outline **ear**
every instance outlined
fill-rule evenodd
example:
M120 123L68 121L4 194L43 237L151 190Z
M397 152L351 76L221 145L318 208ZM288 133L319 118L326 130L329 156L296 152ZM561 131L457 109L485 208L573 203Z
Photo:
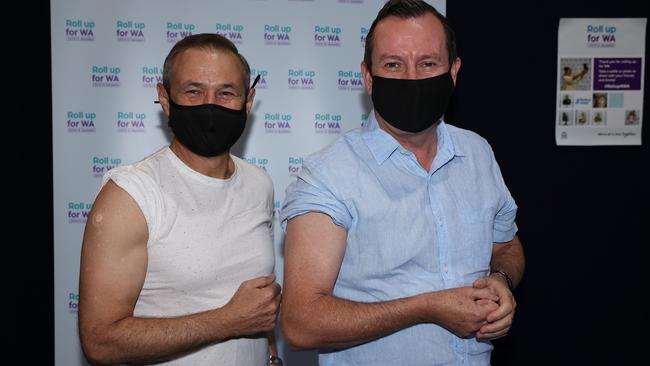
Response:
M452 79L453 79L454 85L456 84L457 77L461 64L461 59L458 57L457 57L452 64L451 67L450 71Z
M245 105L247 114L249 114L252 109L253 101L254 103L254 98L256 94L256 89L254 88L250 89L247 97L246 106Z
M360 66L367 94L370 96L372 95L372 76L371 71L363 61L362 61Z
M158 83L156 86L158 97L160 104L164 111L167 116L168 118L170 114L169 111L169 97L166 90L163 85L162 83Z

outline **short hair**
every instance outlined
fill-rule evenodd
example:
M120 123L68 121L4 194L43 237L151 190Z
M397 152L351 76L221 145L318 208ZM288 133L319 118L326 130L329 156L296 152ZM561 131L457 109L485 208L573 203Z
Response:
M243 70L242 79L245 91L247 97L250 86L250 67L244 56L239 53L237 48L230 40L225 37L215 33L201 33L191 35L184 38L175 44L165 59L163 67L163 86L169 93L173 66L177 56L181 53L189 49L198 49L220 51L224 51L229 52L237 56L240 61Z
M445 34L449 65L451 67L454 61L457 57L456 42L455 34L446 18L432 6L424 1L420 0L391 0L386 2L377 15L370 28L366 37L364 57L363 62L370 71L372 67L372 61L371 59L373 48L374 31L378 23L383 19L390 16L396 16L402 19L406 19L419 17L429 13L433 14L442 24Z

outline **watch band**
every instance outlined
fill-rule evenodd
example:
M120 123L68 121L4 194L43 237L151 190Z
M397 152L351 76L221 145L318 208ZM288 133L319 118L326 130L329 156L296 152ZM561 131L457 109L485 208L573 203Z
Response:
M508 273L502 270L495 270L497 271L493 271L492 274L498 274L502 276L505 279L508 289L513 292L514 288L512 279Z
M281 358L279 356L275 355L270 355L269 358L269 365L276 365L283 366L283 362Z

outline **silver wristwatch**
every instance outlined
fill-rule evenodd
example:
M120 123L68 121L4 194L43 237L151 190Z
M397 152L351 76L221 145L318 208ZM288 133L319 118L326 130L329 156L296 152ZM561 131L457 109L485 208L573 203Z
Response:
M278 356L274 355L270 355L268 364L271 365L276 365L283 366L283 362L281 358Z

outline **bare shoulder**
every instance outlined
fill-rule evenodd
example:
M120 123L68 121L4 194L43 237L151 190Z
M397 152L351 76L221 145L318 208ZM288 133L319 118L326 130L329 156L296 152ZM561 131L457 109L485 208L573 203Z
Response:
M103 241L108 240L115 243L112 247L122 244L146 243L148 236L147 225L143 213L134 198L110 179L101 189L94 203L87 221L84 236L84 245L89 241L99 240Z
M108 181L101 189L92 208L86 224L82 247L79 283L79 325L81 341L85 349L97 342L106 341L110 325L133 314L133 309L144 281L147 265L147 226L143 215L134 199L124 190L112 181Z

